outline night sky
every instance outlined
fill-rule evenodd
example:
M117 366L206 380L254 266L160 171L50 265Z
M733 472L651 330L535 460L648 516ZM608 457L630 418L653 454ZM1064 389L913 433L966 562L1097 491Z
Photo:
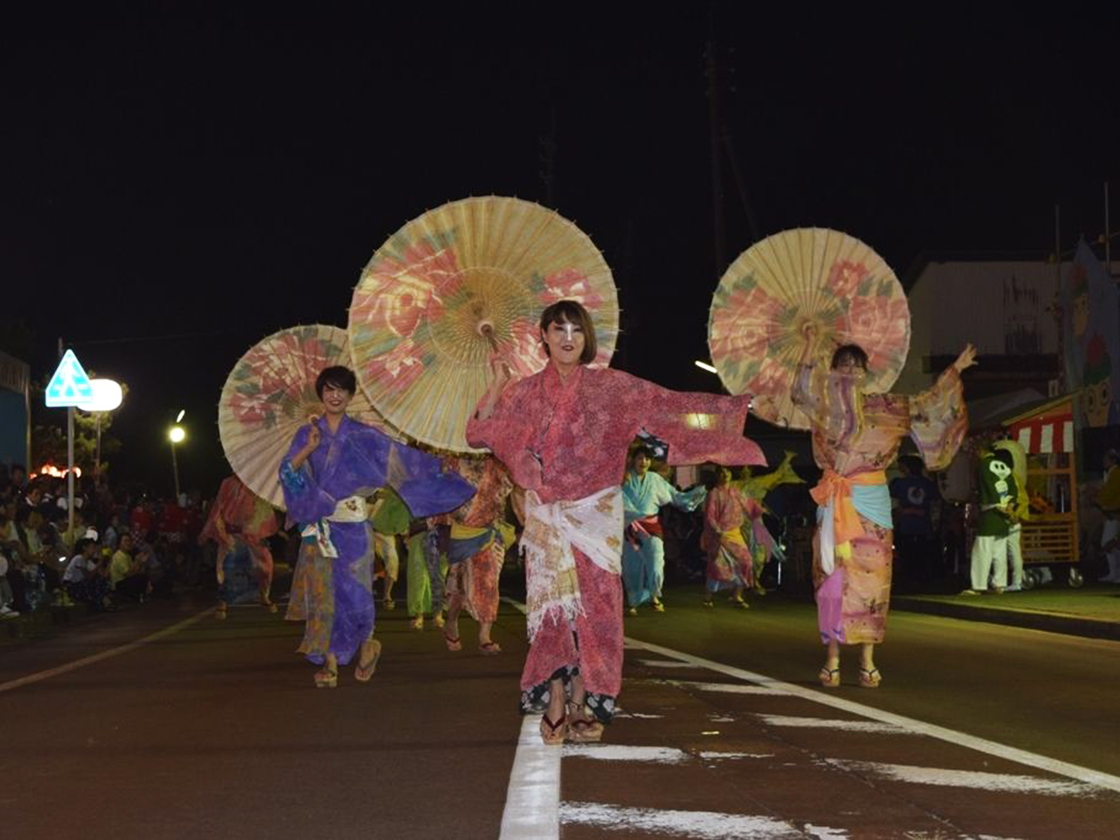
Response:
M925 6L925 17L830 15L793 3L789 14L761 14L749 4L500 4L418 5L418 12L322 12L309 3L301 16L163 1L137 11L107 5L78 18L61 6L0 24L0 227L1 327L23 321L34 335L26 356L36 378L53 370L59 335L99 374L125 380L133 390L114 427L126 444L112 472L171 486L165 429L181 407L191 436L180 461L185 486L210 489L227 470L217 438L215 403L236 358L267 333L298 323L345 323L352 288L371 253L406 221L443 202L475 194L513 195L551 205L592 237L613 269L624 311L617 366L676 389L718 389L718 381L691 364L706 356L707 307L724 266L715 266L706 49L712 36L721 74L719 99L749 207L743 205L730 158L722 157L728 262L760 235L806 224L835 227L869 242L902 276L922 252L1046 254L1053 250L1053 206L1062 204L1064 249L1103 230L1103 182L1120 194L1116 12L1025 17L1021 9ZM542 150L556 143L551 183L545 183Z

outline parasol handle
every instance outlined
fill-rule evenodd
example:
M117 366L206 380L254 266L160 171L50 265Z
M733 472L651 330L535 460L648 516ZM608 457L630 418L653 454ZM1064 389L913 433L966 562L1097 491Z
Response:
M499 346L495 335L493 326L489 321L483 320L478 323L477 330L488 342L491 348L495 353L499 353Z

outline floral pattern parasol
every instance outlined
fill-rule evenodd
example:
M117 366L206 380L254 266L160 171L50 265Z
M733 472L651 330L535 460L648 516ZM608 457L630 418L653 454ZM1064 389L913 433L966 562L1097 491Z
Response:
M583 232L555 212L523 200L493 196L470 198L443 205L406 224L377 250L360 277L349 312L349 334L357 378L382 416L411 437L438 448L462 453L475 451L465 442L465 423L491 382L490 358L499 352L517 378L541 371L547 362L539 337L539 316L547 305L563 299L576 299L590 311L595 322L598 353L593 366L608 366L618 336L618 303L612 276L600 252Z
M235 473L248 488L274 506L285 508L277 474L281 460L288 450L295 432L323 408L314 388L317 376L326 367L337 365L352 367L346 331L338 327L323 325L305 325L282 330L258 342L237 362L224 384L219 406L219 432L226 456ZM386 425L359 389L348 409L348 414L361 421L378 427L392 436L400 437Z
M709 323L709 347L712 360L726 388L733 394L754 393L752 411L772 423L807 430L810 420L790 402L791 386L805 347L807 329L811 324L822 341L822 355L848 343L860 345L869 356L867 391L886 392L895 382L906 360L910 338L910 316L905 294L895 274L878 254L858 239L830 229L813 228L788 230L766 238L749 248L729 267L713 297Z

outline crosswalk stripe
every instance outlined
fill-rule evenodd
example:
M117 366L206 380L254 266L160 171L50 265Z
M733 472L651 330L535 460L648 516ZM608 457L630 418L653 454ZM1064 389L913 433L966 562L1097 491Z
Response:
M662 660L640 659L639 663L646 666L665 668L671 668L679 669L696 667L689 663L670 660Z
M725 675L756 684L771 686L787 694L883 723L889 723L913 732L1047 772L1115 791L1120 792L1120 777L1044 756L950 729L863 705L825 692L775 680L759 674L651 643L628 638L628 646L662 656L675 658Z
M756 716L770 725L778 727L805 728L817 728L868 733L897 734L914 734L909 730L893 724L888 724L871 721L858 721L791 716L760 714Z
M787 838L804 838L805 834L787 822L770 817L701 811L661 810L616 806L598 803L571 802L560 805L561 823L587 826L636 833L652 833L676 835L703 840L724 840L729 837L746 837L770 840L783 840Z
M635 746L608 744L598 744L578 745L570 744L563 747L563 756L608 761L632 761L662 763L679 763L690 759L690 754L677 748L648 746Z
M680 688L721 693L752 695L781 695L786 693L779 689L758 685L744 685L725 683L671 680L662 680L663 683Z
M822 759L823 763L853 772L873 775L891 781L917 784L978 789L988 791L1021 793L1054 796L1072 796L1089 797L1099 795L1104 790L1097 786L1079 782L1061 781L1028 776L870 762L853 761L840 759Z

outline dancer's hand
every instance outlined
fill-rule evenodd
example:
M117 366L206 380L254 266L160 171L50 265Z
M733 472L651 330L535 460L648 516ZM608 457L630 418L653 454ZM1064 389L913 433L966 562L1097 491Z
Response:
M490 387L487 392L485 401L481 404L476 414L477 419L482 420L489 419L500 398L503 391L512 377L509 367L500 355L496 353L491 356L490 364L493 377Z
M321 433L317 423L319 415L312 415L310 419L310 429L304 449L310 454L316 450L320 444L321 440Z
M501 356L496 353L491 357L490 364L493 377L492 387L499 395L512 376L509 366Z
M976 357L976 348L970 341L965 348L954 362L952 367L957 370L958 374L962 372L966 369L977 364Z
M812 365L819 353L821 343L823 338L818 324L812 321L806 321L800 328L804 348L801 360L802 365Z
M292 468L296 470L300 469L313 452L319 447L321 440L321 433L317 423L320 415L312 415L309 419L310 428L305 446L292 458L291 464Z

